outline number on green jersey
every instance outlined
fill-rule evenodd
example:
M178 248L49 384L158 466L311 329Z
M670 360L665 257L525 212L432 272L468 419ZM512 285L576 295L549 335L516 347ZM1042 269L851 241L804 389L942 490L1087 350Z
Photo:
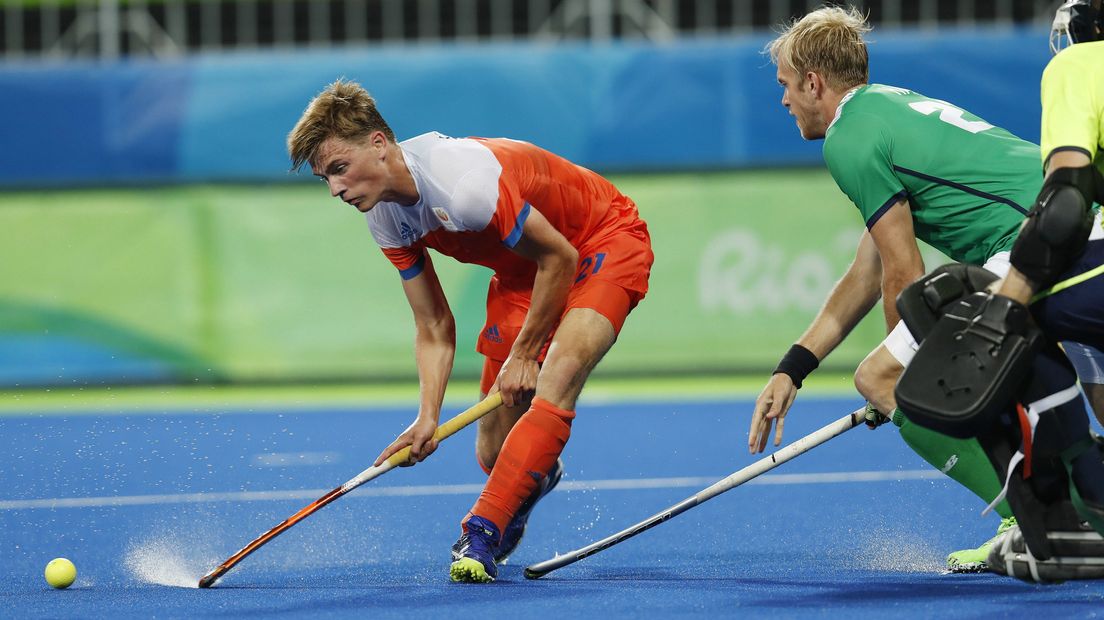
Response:
M969 121L963 118L964 111L948 103L936 100L927 100L925 101L909 103L909 107L925 115L929 115L938 110L940 120L944 122L974 134L994 128L994 126L984 121Z

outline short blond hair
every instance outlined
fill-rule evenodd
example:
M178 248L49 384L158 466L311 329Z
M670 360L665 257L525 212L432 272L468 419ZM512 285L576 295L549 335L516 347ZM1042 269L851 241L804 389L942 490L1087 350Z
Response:
M846 9L833 6L824 6L784 26L779 36L767 45L767 50L773 63L778 66L794 70L803 81L808 72L818 73L831 88L838 90L847 89L867 82L869 74L869 60L866 43L863 36L871 30L864 14L854 7Z
M335 137L351 142L358 142L375 131L382 131L390 142L395 142L394 133L378 111L375 101L364 87L355 82L338 79L313 98L288 136L287 147L294 171L306 164L315 164L319 149L328 138Z

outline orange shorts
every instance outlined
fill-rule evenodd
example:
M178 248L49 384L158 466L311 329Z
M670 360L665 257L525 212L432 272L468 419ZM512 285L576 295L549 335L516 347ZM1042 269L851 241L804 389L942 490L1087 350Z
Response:
M580 259L575 283L569 293L564 314L574 308L590 308L605 316L619 333L629 313L646 296L653 257L648 232L643 220L637 220L595 240L589 241L579 249ZM532 280L512 282L496 274L490 281L487 299L487 316L485 325L477 341L476 350L487 358L487 362L497 361L498 368L507 357L528 313L532 290ZM552 333L541 352L540 361L545 357ZM484 375L490 372L485 362ZM491 384L497 373L497 368L491 378Z

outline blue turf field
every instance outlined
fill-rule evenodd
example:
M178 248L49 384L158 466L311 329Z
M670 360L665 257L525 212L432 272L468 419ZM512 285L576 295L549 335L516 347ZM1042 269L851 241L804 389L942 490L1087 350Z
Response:
M930 469L904 447L892 425L873 432L860 427L745 485L612 549L532 582L521 577L522 566L591 542L637 522L752 461L744 449L749 401L642 404L583 402L566 452L564 484L537 508L526 539L494 585L454 585L447 580L448 550L484 476L473 459L472 428L447 441L427 463L389 473L325 508L242 562L211 590L195 589L196 580L254 537L361 470L409 421L411 410L307 410L236 413L13 415L1 417L0 547L5 571L0 597L14 617L369 616L494 617L686 615L719 616L979 617L1016 610L1056 617L1101 616L1104 582L1034 586L991 575L941 575L945 552L979 543L995 531L995 517L979 518L980 502L946 479L932 478ZM787 440L793 440L854 409L857 401L799 399L787 421ZM52 591L41 578L44 565L55 556L70 557L81 574L67 591ZM860 473L887 470L898 480L862 480Z

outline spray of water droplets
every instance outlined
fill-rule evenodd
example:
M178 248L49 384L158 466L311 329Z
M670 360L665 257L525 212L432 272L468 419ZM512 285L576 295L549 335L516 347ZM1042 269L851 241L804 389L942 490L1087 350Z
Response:
M895 533L887 538L873 537L864 544L857 559L860 566L871 570L908 573L939 573L945 568L943 557L946 553L905 533Z
M200 551L187 545L182 545L180 541L169 535L134 543L127 549L124 559L125 565L135 578L141 582L169 586L194 588L198 587L198 579L219 562L214 555Z

